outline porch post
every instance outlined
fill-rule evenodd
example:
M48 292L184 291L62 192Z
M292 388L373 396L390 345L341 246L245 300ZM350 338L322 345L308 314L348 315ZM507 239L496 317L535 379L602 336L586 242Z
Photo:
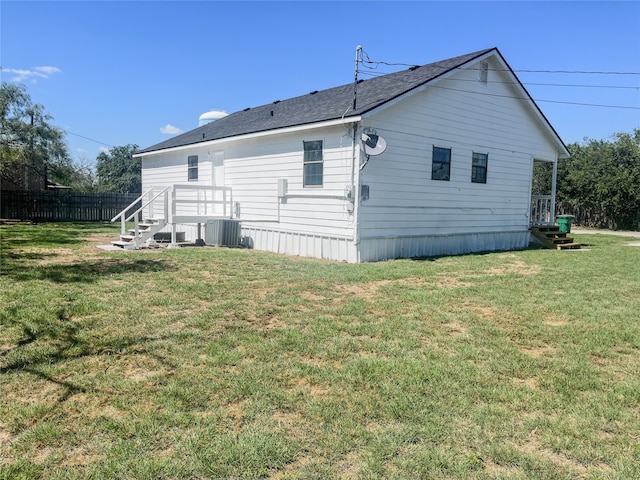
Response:
M550 225L555 225L555 217L556 195L556 188L557 172L558 158L558 154L556 151L555 157L555 161L553 162L552 179L551 203L550 210Z

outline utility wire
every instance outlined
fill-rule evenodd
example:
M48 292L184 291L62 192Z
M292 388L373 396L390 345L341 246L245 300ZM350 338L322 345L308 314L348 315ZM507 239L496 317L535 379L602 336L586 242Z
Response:
M513 70L513 72L532 73L546 73L569 74L582 74L605 75L636 75L640 76L640 72L628 72L606 71L594 71L572 70L545 70L523 69L518 70ZM408 68L415 67L420 67L420 65L400 63L393 63L381 61L370 61L367 55L367 60L363 60L363 63L367 63L375 66L366 68L375 69L380 65L393 66L403 66ZM512 71L508 69L493 69L493 71ZM466 67L454 67L462 69Z
M537 102L555 103L581 106L585 106L605 108L628 109L633 110L640 110L640 107L617 105L594 104L590 103L574 102L564 101L539 99L541 100L533 99ZM506 95L487 93L489 92L476 92L469 90L460 89L438 85L430 85L430 88L437 88L466 93L490 96L502 98L510 98L520 100L530 100L526 97L519 97ZM386 75L383 73L375 73L363 72L361 73L376 77ZM410 85L418 86L420 84L413 81L406 81L404 82ZM510 83L508 82L494 82L497 83ZM639 88L637 87L625 87L628 88ZM462 79L456 79L456 81L460 81ZM398 79L399 82L404 80Z
M596 88L640 90L640 85L636 86L603 85L574 84L554 83L520 82L524 85L539 86L570 87L585 88ZM389 73L375 72L371 72L363 71L362 74L374 77L387 75ZM512 84L512 82L489 80L486 83L499 84ZM462 82L477 82L477 80L456 78L455 81Z
M536 99L532 99L536 102L540 102L564 104L581 106L585 106L607 108L627 109L634 110L640 110L640 107L616 105L593 104L589 103L574 102L554 100ZM504 98L509 98L519 100L530 100L526 97L518 97L506 95L495 94L484 92L476 92L468 90L452 88L439 85L433 85L430 87L460 92L490 96Z
M65 133L85 139L98 144L112 148L116 148L114 146L109 144L105 142L103 142L84 136L70 131L60 127L56 127Z

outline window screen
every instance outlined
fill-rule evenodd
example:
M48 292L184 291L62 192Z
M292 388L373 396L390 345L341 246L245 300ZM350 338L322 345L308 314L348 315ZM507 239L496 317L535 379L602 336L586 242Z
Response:
M437 180L450 181L451 149L442 148L433 146L432 167L432 180Z
M487 177L487 172L488 154L479 153L473 152L472 157L472 176L471 181L474 183L486 183Z
M198 180L198 156L189 156L188 159L188 179L189 181L193 181Z
M303 141L304 157L303 186L323 186L323 143L320 139L315 141Z

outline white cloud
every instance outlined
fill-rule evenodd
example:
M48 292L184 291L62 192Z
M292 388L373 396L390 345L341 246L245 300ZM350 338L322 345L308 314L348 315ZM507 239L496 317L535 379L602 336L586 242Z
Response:
M169 135L173 135L183 133L183 130L170 124L165 125L165 126L160 128L160 132L163 134Z
M46 79L55 74L63 72L59 68L52 66L38 66L31 69L1 68L3 73L15 74L11 79L12 81L19 82L30 81L34 84L39 79Z
M106 147L100 147L99 150L102 153L109 153L110 149Z

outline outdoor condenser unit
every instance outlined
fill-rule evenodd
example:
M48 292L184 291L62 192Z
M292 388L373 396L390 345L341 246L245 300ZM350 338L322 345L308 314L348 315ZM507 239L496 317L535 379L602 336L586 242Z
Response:
M205 236L204 240L206 245L233 247L234 246L239 246L241 233L240 224L240 220L226 219L216 219L214 220L207 220L205 227Z

